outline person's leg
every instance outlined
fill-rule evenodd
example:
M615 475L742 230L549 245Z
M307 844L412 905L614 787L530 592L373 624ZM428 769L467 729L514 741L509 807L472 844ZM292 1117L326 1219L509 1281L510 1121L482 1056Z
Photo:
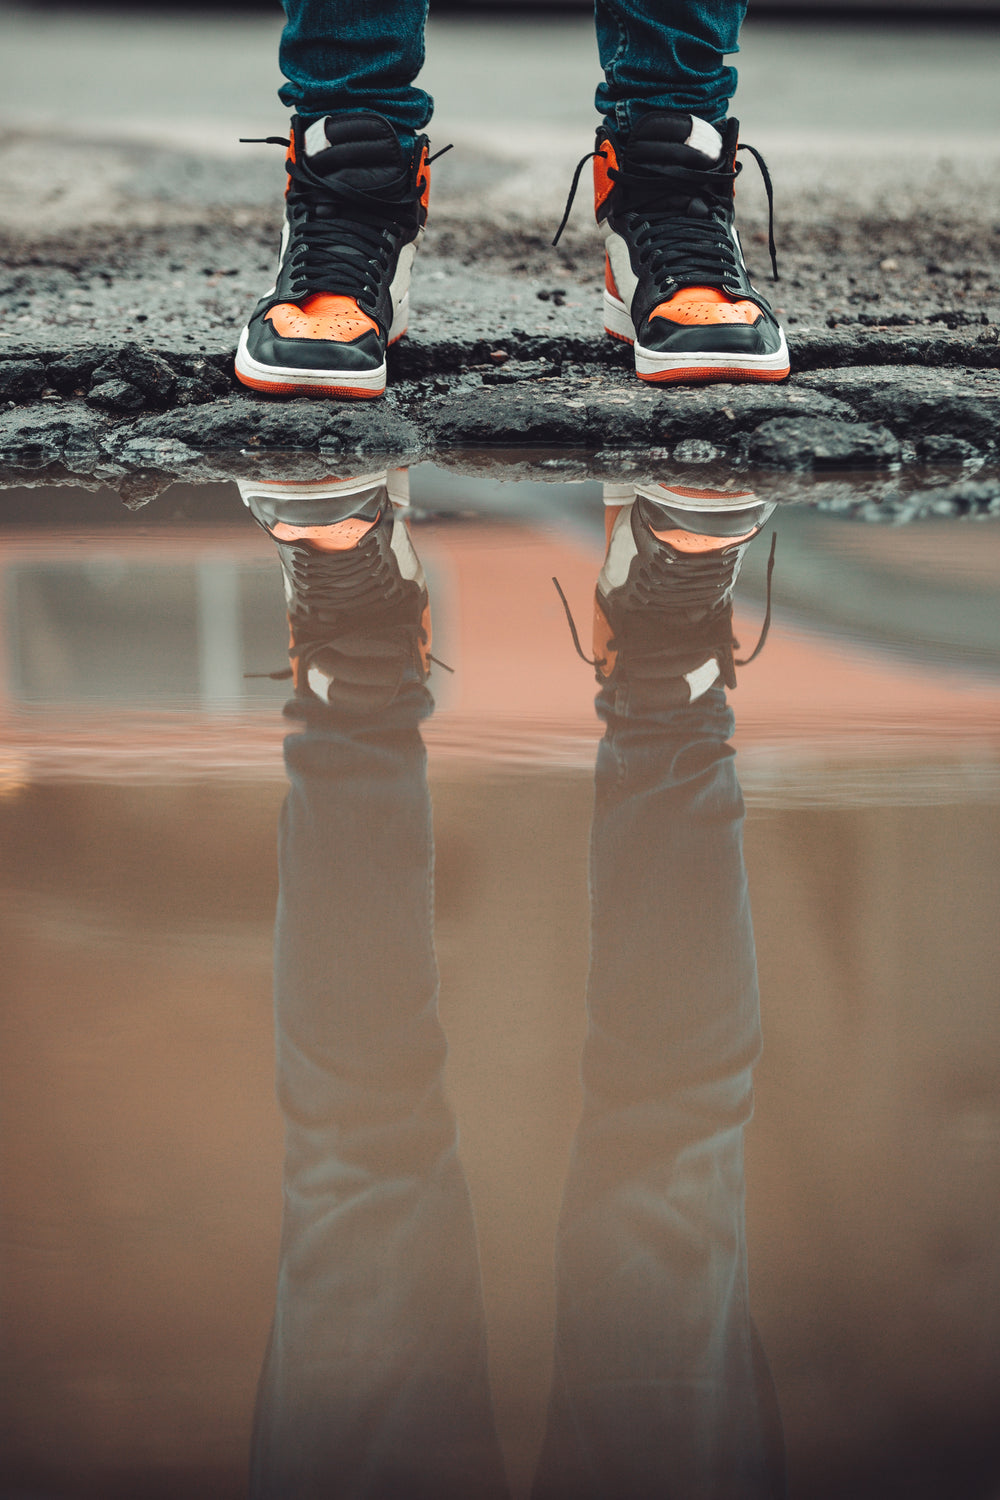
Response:
M377 5L367 0L284 0L286 20L278 59L286 82L278 93L283 103L309 122L328 114L374 111L388 120L406 147L429 122L434 104L429 94L413 85L423 62L427 0L382 0Z
M290 124L284 225L274 285L264 294L241 333L235 361L236 376L249 388L274 394L372 398L385 392L387 348L408 330L410 271L427 215L430 180L427 137L416 134L431 116L432 99L413 84L423 60L427 0L288 0L279 61L287 80L279 96L297 111Z
M421 664L423 592L402 533L386 546L372 505L388 503L385 489L357 492L307 482L298 486L244 484L246 502L281 550L289 601L295 695L288 709L305 724L284 743L289 792L281 816L274 977L278 1094L285 1122L284 1210L274 1324L259 1388L251 1467L252 1500L306 1500L345 1495L357 1500L503 1500L507 1488L492 1415L477 1245L469 1193L458 1153L456 1123L443 1086L446 1044L437 1009L437 972L432 925L433 844L425 755L419 726L432 707Z
M759 1049L758 997L742 841L743 805L727 738L732 723L717 687L690 708L618 719L602 693L606 732L598 757L591 865L593 923L582 1117L576 1135L558 1231L555 1368L547 1438L533 1496L535 1500L634 1500L665 1494L680 1500L777 1500L782 1482L770 1469L758 1360L749 1316L744 1215L743 1130L752 1109L751 1071Z
M534 1500L644 1500L657 1494L680 1500L778 1500L784 1485L770 1378L749 1317L742 1136L752 1108L752 1070L761 1046L757 974L742 838L744 809L730 743L733 722L718 675L732 676L720 644L731 625L727 578L767 511L749 494L704 499L716 512L636 503L658 530L673 536L658 574L653 549L637 558L617 591L631 596L614 615L618 654L614 667L597 664L602 687L596 707L606 727L597 758L591 850L591 952L582 1076L584 1095L561 1212L556 1255L557 1313L553 1392ZM620 563L628 530L612 528L604 578ZM709 607L712 568L718 572L718 612ZM681 490L679 504L691 508L690 490Z
M736 70L725 63L725 57L738 51L740 31L746 10L745 0L623 0L595 0L595 16L600 60L605 76L597 91L595 103L612 132L625 138L643 114L653 111L687 112L713 124L724 119L737 83Z
M470 1495L503 1500L506 1486L492 1419L475 1229L452 1116L443 1088L445 1044L436 1009L436 971L430 927L431 839L424 753L416 723L422 694L411 689L375 722L351 725L318 711L311 726L285 743L290 787L279 834L281 883L275 939L275 1002L279 1095L286 1126L285 1203L275 1316L259 1391L253 1441L252 1500L304 1500L344 1494L363 1500L465 1500Z
M596 0L597 37L605 76L594 101L605 120L597 134L595 169L595 213L606 240L604 322L606 333L633 346L636 372L642 380L660 383L783 380L789 373L787 342L767 299L751 283L734 223L734 188L738 172L738 121L726 118L737 75L724 58L737 49L746 0ZM772 270L777 270L771 237Z

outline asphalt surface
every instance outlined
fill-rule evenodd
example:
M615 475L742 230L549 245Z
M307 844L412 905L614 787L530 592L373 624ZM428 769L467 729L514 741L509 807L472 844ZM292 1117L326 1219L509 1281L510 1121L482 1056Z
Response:
M456 146L435 168L431 223L413 281L411 332L396 351L387 401L356 406L252 397L233 384L229 362L240 323L272 276L282 180L281 152L237 143L240 134L282 133L285 115L275 99L278 14L102 13L0 7L6 44L0 56L0 291L0 463L5 473L47 472L71 450L126 472L166 465L171 442L175 466L208 449L402 447L423 452L515 445L619 452L701 440L731 463L756 457L799 469L866 462L882 442L880 462L914 464L925 450L970 472L996 462L1000 412L1000 90L995 89L998 27L747 22L739 64L742 135L765 153L774 179L781 282L771 287L766 262L766 201L752 164L741 179L738 213L752 271L788 329L794 376L782 388L652 392L632 378L629 351L604 338L600 320L601 250L583 190L559 250L549 247L576 160L591 146L597 54L587 18L443 17L430 23L424 83L437 98L433 142ZM887 440L854 441L800 428L803 419L885 429ZM754 434L774 420L787 423L781 444ZM135 363L142 351L164 363L155 379Z

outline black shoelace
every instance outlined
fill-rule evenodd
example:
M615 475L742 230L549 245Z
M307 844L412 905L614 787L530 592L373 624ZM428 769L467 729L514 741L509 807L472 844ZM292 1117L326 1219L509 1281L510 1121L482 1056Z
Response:
M713 555L685 555L682 572L663 554L652 556L629 582L635 602L622 616L618 632L609 642L609 650L627 650L632 669L654 660L677 664L679 671L689 659L692 651L704 651L716 660L725 685L731 689L736 687L735 668L749 665L762 651L770 629L772 609L771 595L777 535L773 532L767 566L765 615L755 647L748 657L736 659L733 648L740 645L733 637L731 602L725 596L731 587L739 554L733 547ZM556 577L551 578L561 600L578 656L600 673L608 658L590 658L584 653L569 603ZM692 611L704 610L700 618L692 619Z
M295 590L305 604L291 610L294 639L289 655L307 665L321 652L352 642L352 655L361 655L365 649L375 656L412 655L417 641L425 646L428 636L422 625L413 630L413 585L408 586L380 547L377 524L357 546L339 555L318 551L307 544L279 543ZM244 675L283 681L293 675L291 667L275 672ZM451 673L453 669L432 655L427 658Z
M407 167L377 192L343 183L335 173L328 178L317 173L304 161L286 162L290 185L286 203L293 233L287 265L292 274L290 295L297 301L313 293L332 293L351 297L372 309L377 301L380 283L388 272L398 239L418 229L417 198L427 184L422 176L414 184ZM241 138L245 143L290 144L284 137ZM426 166L453 148L449 145L427 160Z
M318 550L306 542L279 542L297 597L302 601L295 612L305 618L324 622L349 615L388 608L406 595L404 580L388 558L388 548L380 545L380 533L388 522L384 509L377 514L371 528L354 547L339 553Z
M738 276L738 264L727 221L732 187L743 166L737 162L731 172L720 167L702 169L666 164L645 167L641 173L614 167L608 169L609 178L626 191L625 223L656 288L665 292L672 287L734 281ZM774 280L779 280L773 222L773 188L766 164L755 148L741 143L736 149L749 151L759 166L768 202L768 244ZM600 153L594 151L584 156L576 166L562 220L552 242L555 247L566 227L584 165ZM705 217L696 217L688 212L694 200L701 199L708 211Z

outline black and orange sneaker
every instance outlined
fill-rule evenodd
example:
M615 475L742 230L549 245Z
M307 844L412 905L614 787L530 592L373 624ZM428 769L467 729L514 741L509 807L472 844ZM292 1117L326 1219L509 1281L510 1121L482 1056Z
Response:
M594 157L595 213L605 238L604 324L609 336L633 344L636 372L641 380L658 383L780 381L790 374L786 339L766 298L750 283L734 221L734 187L742 164L736 161L737 149L750 150L760 166L771 206L771 185L763 161L750 147L738 147L738 122L732 119L719 128L688 114L653 112L642 117L620 149L606 129L599 129ZM769 237L772 267L777 275L772 231Z
M733 590L747 547L760 532L776 506L750 492L717 491L664 484L605 486L606 556L596 585L592 663L601 686L626 692L630 706L679 706L695 701L720 679L729 688L736 686L732 607ZM770 619L770 604L759 641L749 661L763 645Z
M290 671L273 675L291 676L296 697L355 715L373 714L391 704L407 681L425 683L430 669L431 624L424 574L411 541L405 515L408 504L407 472L396 469L354 477L298 483L239 481L243 502L279 548L288 614Z
M234 369L241 382L254 389L277 394L369 398L382 394L386 383L385 351L407 331L410 271L427 215L429 173L427 137L420 136L408 160L390 123L377 113L332 115L309 124L293 116L286 161L288 179L284 227L275 286L261 299L240 337Z

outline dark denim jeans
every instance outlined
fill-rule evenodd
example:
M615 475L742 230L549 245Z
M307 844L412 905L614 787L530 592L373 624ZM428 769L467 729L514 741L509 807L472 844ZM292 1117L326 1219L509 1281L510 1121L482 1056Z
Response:
M443 1080L445 1041L437 1015L432 916L432 835L420 721L430 707L424 690L413 684L376 723L348 723L317 707L285 746L290 788L281 823L275 986L279 1096L286 1122L285 1208L274 1327L259 1390L252 1471L252 1500L500 1500L507 1486L493 1422L475 1227ZM742 842L743 805L728 739L733 723L718 687L691 707L624 717L599 698L606 731L598 756L591 850L592 945L582 1114L575 1139L556 1243L555 1369L546 1438L533 1500L776 1500L783 1492L780 1428L770 1377L748 1314L742 1143L760 1038L756 970Z
M319 710L303 733L288 737L285 754L290 785L279 833L279 900L275 932L275 1010L278 1094L286 1125L283 1227L274 1323L258 1394L249 1491L255 1500L501 1500L507 1490L492 1416L476 1234L452 1113L442 1087L446 1045L437 1013L437 968L432 933L432 837L424 749L418 726L430 703L422 689L412 686L375 724L344 723Z
M413 85L424 59L425 0L284 0L287 22L281 41L280 65L287 82L280 91L282 102L310 119L332 112L372 110L384 115L404 137L410 137L429 123L434 103L429 94ZM736 51L747 0L596 0L597 41L605 79L596 91L596 107L615 131L625 134L642 114L652 109L691 112L713 122L724 117L736 85L736 70L724 64L724 55Z
M557 1234L555 1362L547 1431L532 1500L652 1500L775 1500L784 1493L783 1447L773 1381L749 1315L742 1134L752 1112L752 1070L760 1049L759 1001L748 888L742 851L743 803L729 740L733 726L722 688L715 687L689 708L623 713L602 693L596 703L606 727L597 760L590 860L591 944L581 1118L575 1136Z

